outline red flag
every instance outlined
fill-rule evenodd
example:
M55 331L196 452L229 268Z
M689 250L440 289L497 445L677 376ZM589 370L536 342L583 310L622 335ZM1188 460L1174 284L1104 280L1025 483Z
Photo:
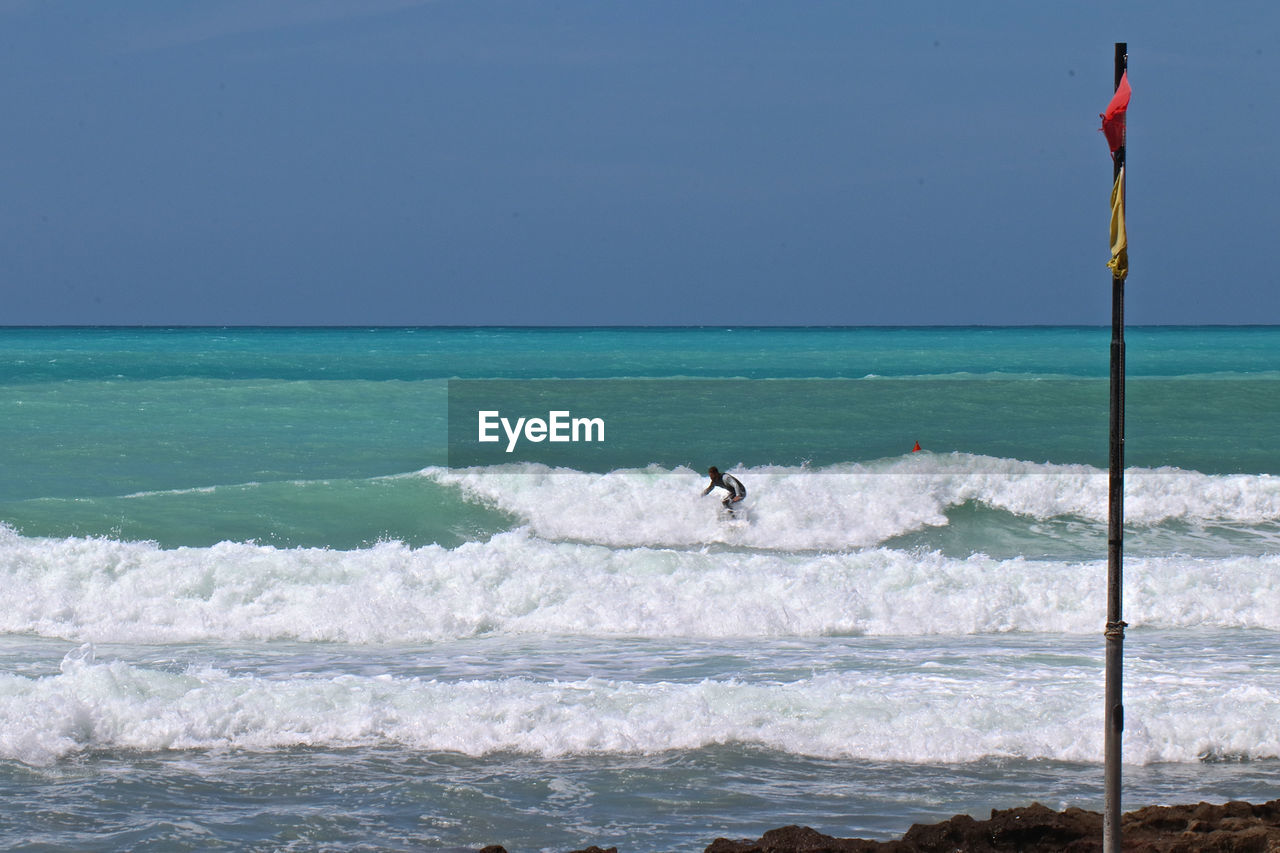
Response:
M1104 113L1100 114L1102 119L1102 130L1106 136L1112 155L1124 144L1125 132L1125 118L1131 95L1131 90L1125 70L1115 92Z

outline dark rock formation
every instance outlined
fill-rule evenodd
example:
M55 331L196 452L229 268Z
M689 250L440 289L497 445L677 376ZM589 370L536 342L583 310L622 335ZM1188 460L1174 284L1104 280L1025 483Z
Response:
M706 853L785 853L849 853L859 853L895 849L883 845L888 844L897 844L901 842L876 842L857 839L842 839L824 835L809 827L789 826L768 831L757 841L732 841L719 837L706 848Z
M706 848L706 853L956 853L1099 853L1102 849L1102 815L1072 807L1059 813L1037 803L1027 807L993 811L989 820L980 821L963 814L937 824L912 826L901 840L883 842L829 837L807 827L793 826L772 830L756 841L735 841L719 838ZM1260 805L1238 802L1216 805L1205 803L1192 806L1151 806L1122 816L1123 850L1127 853L1280 853L1280 799Z

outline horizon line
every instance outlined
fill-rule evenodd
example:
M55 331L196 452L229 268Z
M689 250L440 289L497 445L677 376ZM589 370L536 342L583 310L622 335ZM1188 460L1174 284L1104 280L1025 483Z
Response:
M996 329L1110 329L1110 323L1066 323L1062 324L1036 323L985 324L975 323L943 324L515 324L347 324L201 324L197 323L143 324L54 323L50 324L0 324L0 330L53 330L58 329L145 330L419 330L471 330L494 329L529 330L724 330L740 329L763 330L909 330ZM1150 323L1126 325L1127 329L1207 329L1280 328L1280 323Z

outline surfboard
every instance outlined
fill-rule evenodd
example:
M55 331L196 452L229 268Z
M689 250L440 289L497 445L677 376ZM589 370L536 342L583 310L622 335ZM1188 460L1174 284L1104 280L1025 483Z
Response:
M722 507L718 512L718 518L723 523L742 525L749 524L749 510L744 506L737 504L732 510Z

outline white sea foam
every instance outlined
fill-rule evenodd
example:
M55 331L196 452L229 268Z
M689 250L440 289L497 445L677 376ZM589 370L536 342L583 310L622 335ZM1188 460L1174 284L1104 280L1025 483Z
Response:
M922 453L870 464L843 464L818 468L765 466L732 471L748 485L751 523L746 529L717 524L718 500L699 498L707 478L689 469L629 469L596 474L532 464L463 469L426 468L423 475L524 519L540 537L619 546L686 546L718 541L747 547L790 550L868 547L923 528L947 524L946 511L970 502L1037 520L1064 518L1106 523L1108 472L1087 465L1038 463L959 453L937 455ZM1269 475L1213 475L1169 468L1132 470L1126 473L1126 522L1144 527L1170 522L1251 524L1280 521L1280 479Z
M253 641L279 639L365 643L427 642L486 635L709 637L972 634L1010 631L1088 633L1098 630L1106 562L949 557L937 552L911 552L886 548L824 553L785 553L723 549L618 548L541 539L522 529L451 549L386 543L360 550L288 549L233 543L167 550L151 544L97 539L39 539L0 529L0 632L103 642ZM1135 626L1172 627L1211 626L1280 629L1280 554L1211 560L1174 556L1127 560L1125 618Z
M749 744L801 755L886 761L948 763L999 757L1095 762L1102 758L1102 729L1093 710L1102 703L1096 664L990 666L977 673L924 668L886 673L822 673L786 683L719 678L685 682L637 682L593 678L563 681L512 678L447 681L375 675L260 677L204 667L172 673L118 661L97 661L83 651L65 659L59 673L30 677L0 674L0 757L41 765L78 752L99 749L171 750L225 748L258 750L305 746L399 745L418 751L449 751L473 755L510 751L550 757L572 754L649 753L722 744ZM1128 673L1125 760L1136 763L1195 761L1214 756L1265 758L1280 756L1280 686L1275 680L1238 684L1214 671L1186 678L1139 666Z

